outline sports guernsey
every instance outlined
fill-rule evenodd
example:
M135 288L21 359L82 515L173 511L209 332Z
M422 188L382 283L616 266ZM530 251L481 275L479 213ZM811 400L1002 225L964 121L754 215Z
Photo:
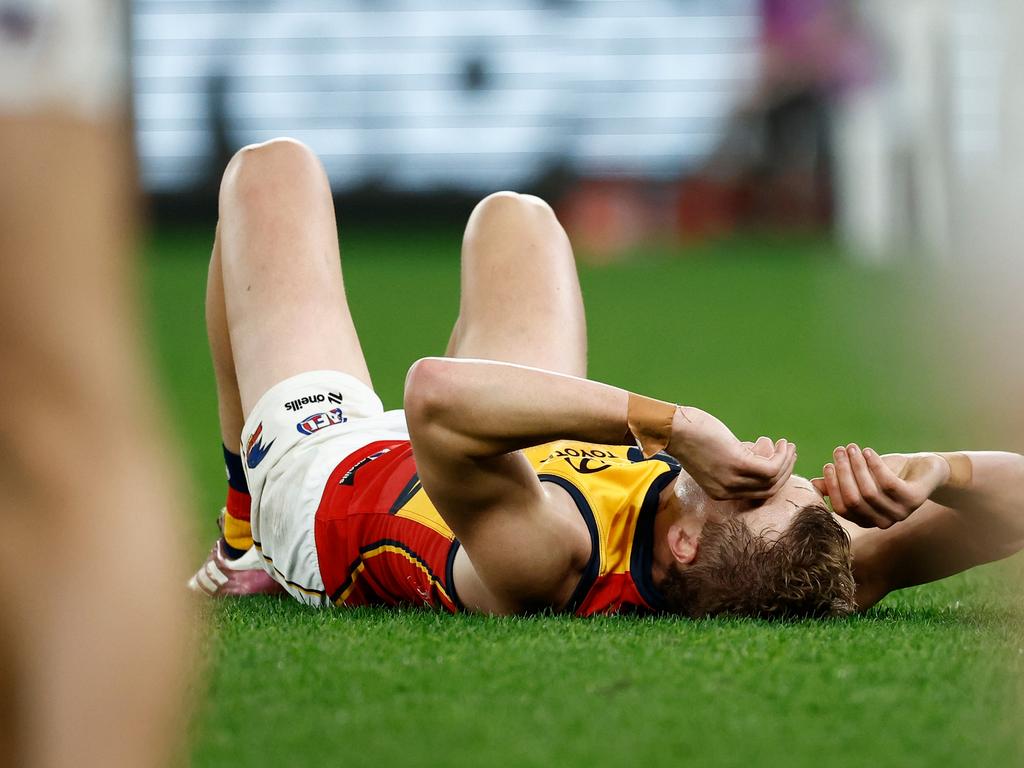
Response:
M418 604L455 613L462 609L451 574L459 543L420 485L410 442L403 440L374 442L346 458L331 474L315 517L315 543L327 600L338 606ZM565 610L580 616L625 612L652 612L662 609L661 597L651 583L653 528L661 491L678 475L679 465L664 453L645 460L638 448L558 441L523 451L541 480L559 485L570 494L589 530L592 547L589 563Z

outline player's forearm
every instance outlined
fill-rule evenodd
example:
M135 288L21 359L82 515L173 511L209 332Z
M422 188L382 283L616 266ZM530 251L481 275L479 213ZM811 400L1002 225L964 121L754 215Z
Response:
M468 455L490 455L507 452L557 439L572 439L602 443L621 443L627 431L628 392L613 386L543 370L496 362L439 358L426 358L417 362L410 371L406 382L405 403L411 429L442 429L449 439L460 441L462 451Z
M855 568L861 571L858 581L869 600L862 600L859 593L858 604L865 609L891 591L938 580L980 565L1013 555L1024 546L1024 510L1020 501L1024 492L1024 457L1011 453L972 452L964 454L971 462L971 476L967 483L948 482L932 493L931 498L904 521L888 529L870 531L859 537L854 546Z
M968 459L970 469L967 478L955 479L939 487L930 497L933 501L956 510L971 526L973 544L991 561L1014 553L1024 546L1024 456L1006 452L965 452L961 454Z
M646 457L664 451L672 455L713 499L763 499L773 494L789 476L796 458L795 444L764 438L755 449L741 443L721 421L698 408L659 401L601 383L528 367L484 361L426 358L413 365L406 382L405 402L410 434L419 460L432 453L455 474L463 473L467 463L491 463L518 449L560 439L617 444L637 442ZM499 474L507 468L491 466Z

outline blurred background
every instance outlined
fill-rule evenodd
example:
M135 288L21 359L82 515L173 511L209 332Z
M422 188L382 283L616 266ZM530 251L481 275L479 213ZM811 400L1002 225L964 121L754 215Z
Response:
M208 216L221 171L234 149L286 134L308 143L322 158L339 199L363 209L437 214L502 187L538 192L553 200L587 257L613 260L635 245L653 242L687 245L752 229L834 233L854 256L874 260L920 248L947 257L958 186L997 154L1001 50L999 0L859 0L313 0L134 0L132 7L136 135L142 182L160 217Z

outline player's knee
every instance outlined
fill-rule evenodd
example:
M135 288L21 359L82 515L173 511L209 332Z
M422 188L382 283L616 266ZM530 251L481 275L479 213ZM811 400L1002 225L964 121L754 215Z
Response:
M277 138L269 141L244 147L236 152L226 168L221 186L221 199L223 203L227 197L245 202L265 198L268 191L278 195L283 190L300 188L305 180L321 184L324 173L318 158L307 146L296 140L288 138Z
M478 203L473 212L473 218L482 222L496 219L506 221L513 218L520 225L532 225L547 226L557 223L554 212L549 204L540 197L508 191L501 191L490 194Z
M529 194L519 194L520 199L525 205L529 206L535 214L548 218L553 221L556 219L554 211L549 203L541 197Z

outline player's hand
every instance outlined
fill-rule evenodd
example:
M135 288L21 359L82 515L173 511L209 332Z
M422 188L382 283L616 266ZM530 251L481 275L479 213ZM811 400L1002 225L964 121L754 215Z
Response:
M762 437L755 443L740 442L726 425L712 415L697 408L681 407L676 412L673 422L673 433L667 451L678 460L686 470L711 498L718 500L733 499L764 499L774 494L791 475L796 459L796 446L783 439L773 443L768 437Z
M834 463L825 464L822 477L810 481L824 495L828 497L835 512L862 527L887 528L905 519L923 504L935 490L948 480L951 470L945 459L933 453L879 455L870 448L861 449L855 443L835 448Z

